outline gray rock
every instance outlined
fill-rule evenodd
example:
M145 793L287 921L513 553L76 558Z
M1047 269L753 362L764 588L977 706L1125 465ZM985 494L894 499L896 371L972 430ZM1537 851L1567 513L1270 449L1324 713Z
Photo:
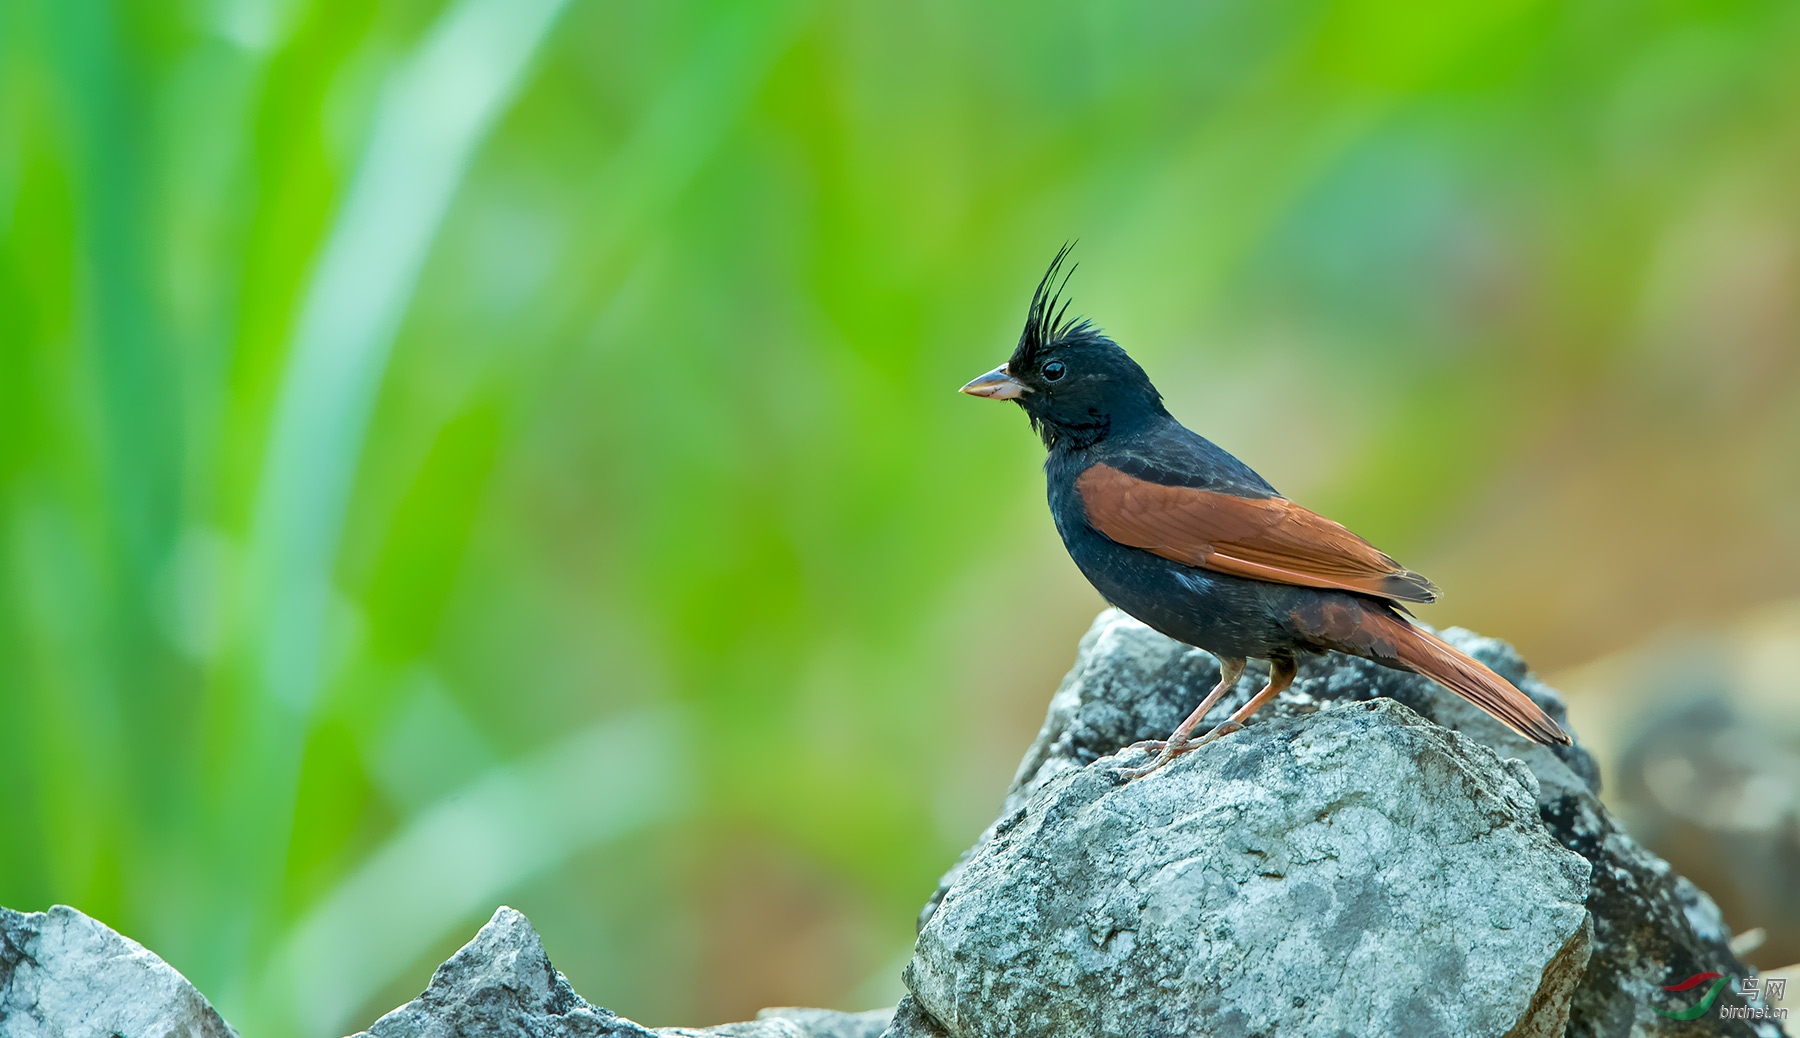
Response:
M714 1035L720 1038L881 1038L895 1013L891 1009L852 1013L813 1008L781 1007L761 1010L755 1021L725 1024L701 1029L663 1028L656 1030L657 1035L697 1038Z
M59 905L43 913L22 913L0 907L0 1034L12 1038L109 1038L120 1035L162 1038L235 1038L236 1033L179 972L140 945L74 909Z
M418 998L385 1015L354 1038L636 1038L716 1036L720 1038L878 1038L893 1012L850 1013L791 1007L764 1010L757 1020L708 1028L647 1028L583 1000L551 963L538 935L524 914L502 906L472 940L436 970L427 989Z
M971 860L921 933L905 979L920 1006L959 1038L981 1035L1406 1034L1551 1036L1562 1034L1571 994L1588 960L1587 863L1549 838L1536 814L1537 783L1525 767L1386 700L1307 717L1274 718L1179 761L1150 780L1124 783L1109 759L1043 780Z
M1217 744L1223 747L1273 721L1337 709L1381 697L1393 699L1443 727L1460 732L1506 757L1523 761L1537 780L1537 807L1547 830L1557 842L1581 855L1593 867L1588 902L1594 928L1591 958L1570 1000L1570 1036L1776 1035L1782 1032L1773 1023L1709 1018L1686 1023L1662 1017L1656 1009L1682 1007L1659 987L1707 969L1741 977L1748 972L1727 947L1728 936L1711 899L1626 835L1598 801L1599 773L1590 754L1579 746L1550 748L1531 743L1460 698L1425 679L1336 654L1304 661L1294 687L1260 713L1249 729ZM1046 786L1133 742L1165 735L1219 678L1217 664L1210 655L1166 638L1115 610L1102 613L1081 643L1078 659L1051 702L1043 727L1021 764L998 820L946 875L920 917L922 931L971 860ZM1567 728L1566 711L1557 693L1528 674L1522 659L1506 644L1451 628L1443 636L1513 681ZM1211 719L1222 719L1259 687L1266 673L1254 669L1215 710ZM1728 993L1720 1004L1740 1004Z
M907 994L900 1001L893 1014L891 1023L879 1038L948 1038L948 1032L933 1018L920 1007L913 996Z
M721 1038L879 1038L895 1018L892 1009L855 1013L793 1007L765 1009L756 1020L707 1028L647 1028L583 1000L553 967L534 928L522 913L502 906L470 942L437 969L421 996L385 1015L354 1038L644 1038L702 1036ZM72 908L58 905L46 913L25 914L0 907L0 1037L17 1038L236 1038L236 1033L185 978L149 951ZM932 1038L931 1030L901 1031L908 1038Z
M791 1007L767 1008L759 1012L757 1022L778 1020L790 1023L798 1027L800 1038L880 1038L889 1026L895 1013L892 1008L853 1013L813 1008ZM724 1033L715 1028L709 1033Z
M652 1038L655 1032L584 1001L552 965L535 930L523 914L502 906L474 938L435 971L427 989L416 999L384 1015L356 1038L557 1038Z
M1120 611L1104 610L1080 642L1076 661L1053 696L1044 723L1015 774L999 816L1006 819L1040 786L1058 775L1077 769L1132 743L1166 736L1220 678L1219 664L1211 654L1167 638ZM1599 766L1581 746L1547 748L1523 738L1489 715L1427 679L1338 654L1302 659L1294 685L1256 715L1258 719L1309 714L1333 704L1390 698L1446 728L1462 732L1505 756L1524 760L1538 779L1540 807L1569 794L1598 794ZM1556 692L1531 677L1515 652L1504 643L1452 628L1443 636L1517 684L1566 729L1567 709ZM1210 722L1223 720L1267 681L1266 665L1256 661L1209 715ZM970 855L990 836L991 827L944 877L920 914L921 928Z

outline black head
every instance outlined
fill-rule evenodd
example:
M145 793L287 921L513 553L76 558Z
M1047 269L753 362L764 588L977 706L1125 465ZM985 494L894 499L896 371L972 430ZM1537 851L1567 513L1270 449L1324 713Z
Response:
M1122 349L1085 318L1067 318L1068 303L1060 298L1072 270L1061 272L1071 246L1065 245L1057 254L1034 293L1020 341L1007 363L962 387L962 392L990 398L1014 400L1024 409L1047 447L1091 445L1112 432L1168 417L1160 396L1142 369Z

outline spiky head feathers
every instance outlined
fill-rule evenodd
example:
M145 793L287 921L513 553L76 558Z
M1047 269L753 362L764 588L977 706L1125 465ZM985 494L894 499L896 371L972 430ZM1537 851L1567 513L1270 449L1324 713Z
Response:
M1066 340L1091 337L1100 338L1098 330L1085 317L1067 318L1069 300L1063 299L1061 295L1078 264L1071 264L1066 271L1062 269L1074 246L1070 241L1060 248L1034 291L1018 344L1008 361L1007 368L1015 374L1031 370L1050 347Z
M1160 396L1141 368L1118 346L1084 317L1068 317L1069 302L1061 297L1074 268L1063 269L1072 247L1066 243L1058 252L1034 292L1019 342L1005 369L1025 390L1017 400L1047 445L1092 443L1118 423L1133 425L1167 415Z

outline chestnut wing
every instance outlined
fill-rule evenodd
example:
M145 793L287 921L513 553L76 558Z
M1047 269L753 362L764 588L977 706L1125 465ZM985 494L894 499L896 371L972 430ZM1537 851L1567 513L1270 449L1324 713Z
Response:
M1438 591L1427 579L1405 568L1345 527L1278 496L1256 498L1142 480L1103 463L1084 471L1075 484L1091 526L1115 542L1147 550L1173 561L1237 576L1285 584L1350 591L1400 601L1433 602Z

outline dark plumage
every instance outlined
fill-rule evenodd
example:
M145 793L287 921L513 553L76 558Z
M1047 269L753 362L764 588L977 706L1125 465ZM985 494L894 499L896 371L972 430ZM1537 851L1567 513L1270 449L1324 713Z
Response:
M1105 599L1158 631L1220 657L1223 680L1162 746L1156 760L1133 774L1147 774L1181 753L1240 728L1244 720L1292 681L1297 654L1341 651L1425 675L1472 701L1529 739L1546 744L1568 744L1568 735L1531 700L1497 674L1404 618L1402 602L1434 602L1438 589L1348 530L1283 498L1253 469L1172 418L1143 369L1085 318L1068 319L1058 277L1069 252L1064 246L1037 287L1018 346L1005 365L963 386L963 393L1018 402L1048 449L1046 469L1050 509L1068 552ZM1234 685L1249 657L1271 661L1269 685L1203 739L1190 741L1188 735L1222 694Z

